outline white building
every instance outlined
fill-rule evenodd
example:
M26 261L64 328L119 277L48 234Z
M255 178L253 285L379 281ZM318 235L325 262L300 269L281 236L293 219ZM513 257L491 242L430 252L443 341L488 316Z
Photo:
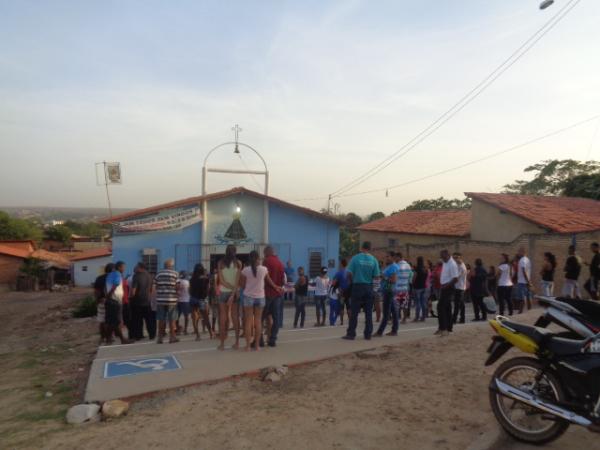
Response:
M112 261L112 252L110 248L97 248L85 251L78 255L71 258L72 266L72 279L75 286L86 287L92 286L97 276L101 275L104 271L104 266Z

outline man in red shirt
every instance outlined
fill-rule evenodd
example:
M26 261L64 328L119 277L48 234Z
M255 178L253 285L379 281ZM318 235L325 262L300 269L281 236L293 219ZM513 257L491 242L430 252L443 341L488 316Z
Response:
M270 245L264 248L264 257L263 264L267 269L271 280L279 289L275 289L265 282L265 291L266 303L263 314L263 320L268 318L268 345L275 348L279 327L279 323L280 311L282 307L282 301L283 287L285 283L285 269L283 264L275 254L274 250Z

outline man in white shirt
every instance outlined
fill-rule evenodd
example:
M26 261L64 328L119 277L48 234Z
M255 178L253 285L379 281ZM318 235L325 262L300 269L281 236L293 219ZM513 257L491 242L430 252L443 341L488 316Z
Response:
M452 259L448 250L442 250L440 254L443 264L440 279L441 290L437 308L438 316L438 321L439 327L435 334L442 336L447 336L452 329L452 300L455 290L454 286L458 280L459 272L456 262Z
M465 311L464 294L467 287L467 269L462 259L462 255L456 251L453 255L454 262L456 262L459 275L454 287L455 289L453 301L454 305L452 321L452 324L460 323L465 324ZM460 313L460 321L457 322L459 311ZM449 331L452 331L452 325L451 327Z
M516 298L520 303L519 312L523 311L525 302L527 302L527 309L531 309L531 302L529 289L531 285L531 263L530 259L526 255L525 247L520 247L517 253L519 257L517 279L517 289Z

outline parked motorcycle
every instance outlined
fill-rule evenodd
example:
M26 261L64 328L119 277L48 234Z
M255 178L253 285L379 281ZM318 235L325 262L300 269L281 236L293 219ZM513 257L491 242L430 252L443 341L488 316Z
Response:
M546 328L550 323L554 323L568 330L558 334L560 337L564 337L572 339L580 339L594 336L600 332L600 304L587 300L572 299L568 298L536 296L538 303L545 308L543 315L536 321L535 326Z
M600 334L581 340L573 340L560 337L546 329L514 322L499 316L489 322L496 333L488 350L489 355L485 366L493 364L513 346L536 357L516 357L503 362L494 372L489 388L490 403L496 419L508 434L521 441L539 445L556 439L566 431L570 424L580 425L591 431L600 432Z

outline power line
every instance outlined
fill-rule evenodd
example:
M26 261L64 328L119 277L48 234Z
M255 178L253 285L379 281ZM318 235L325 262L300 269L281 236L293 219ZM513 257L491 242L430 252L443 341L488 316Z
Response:
M516 150L540 141L557 135L590 122L595 120L600 119L600 114L597 114L591 117L551 132L516 145L477 159L434 173L422 177L398 184L381 188L358 192L339 195L339 197L348 197L361 195L392 190L401 187L422 181L460 169Z
M578 4L581 0L570 0L563 8L539 29L493 71L450 108L398 150L362 175L346 184L332 193L331 197L338 197L342 194L356 187L386 168L398 159L406 154L445 124L481 94L503 74L532 48Z

